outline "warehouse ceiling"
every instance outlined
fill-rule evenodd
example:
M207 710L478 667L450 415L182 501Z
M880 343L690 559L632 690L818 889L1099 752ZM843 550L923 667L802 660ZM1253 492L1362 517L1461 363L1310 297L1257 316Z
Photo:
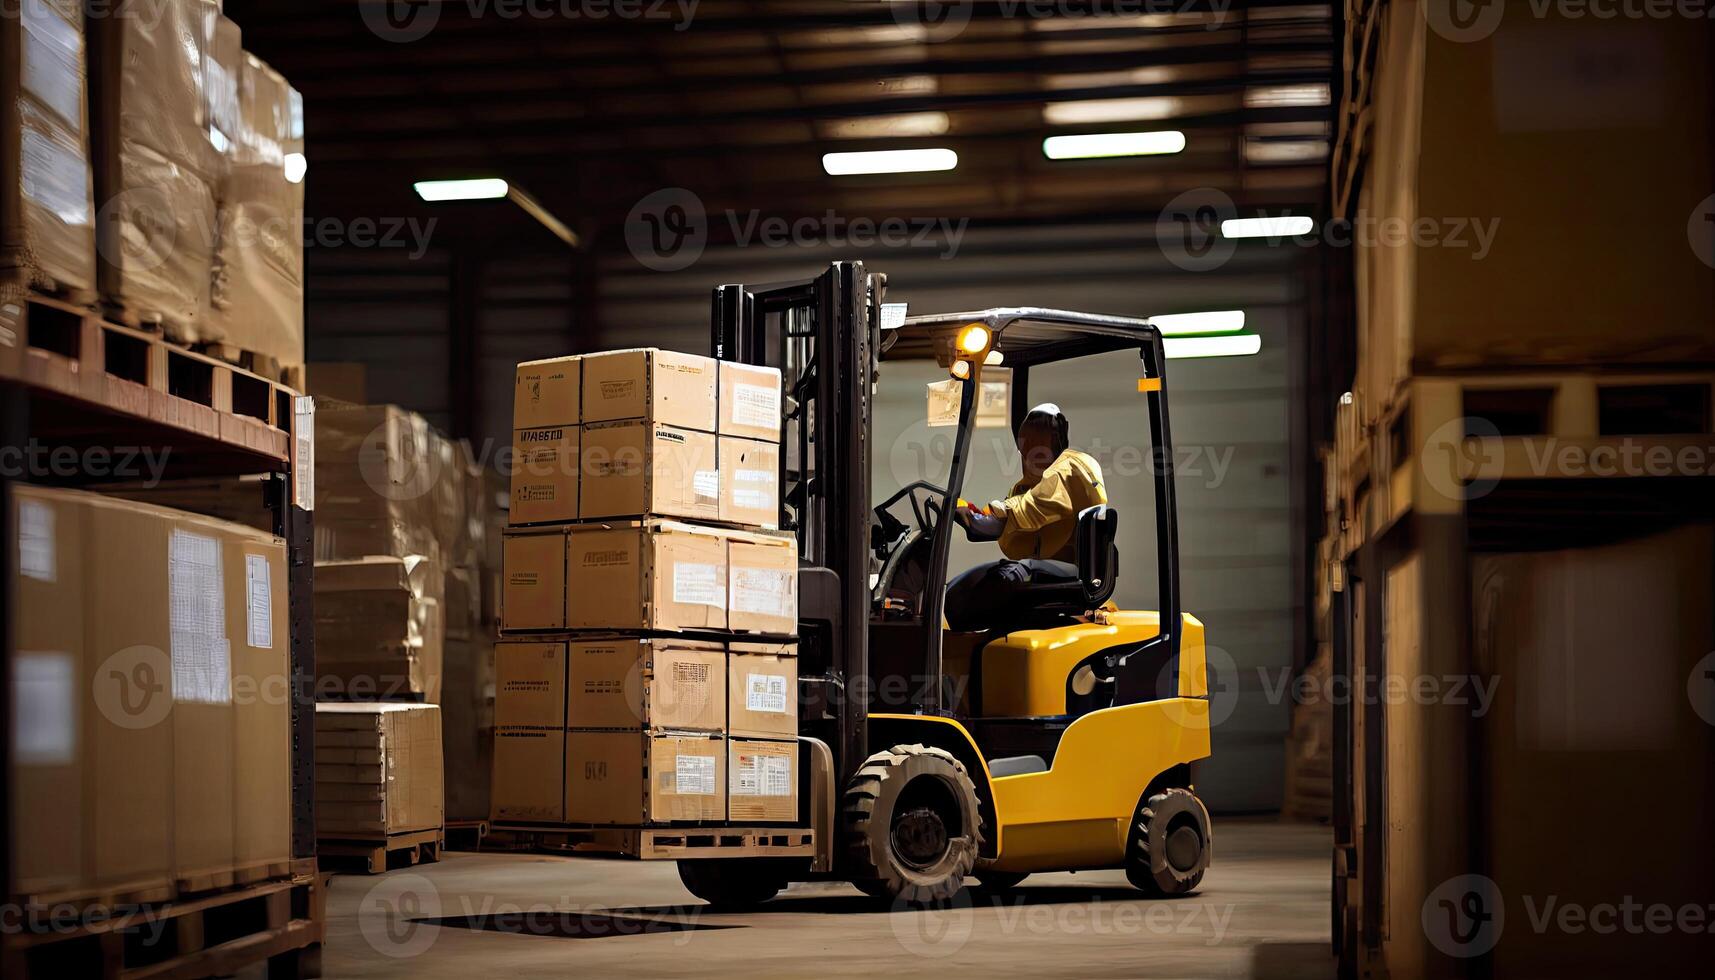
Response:
M937 4L852 0L226 0L226 11L243 29L246 47L281 69L305 95L311 215L431 215L465 223L472 237L547 248L553 241L518 210L492 206L430 210L411 195L413 180L498 175L527 191L586 238L605 239L642 197L662 188L690 188L709 208L760 209L767 215L897 216L943 214L1005 222L1149 214L1186 189L1214 186L1246 208L1315 207L1325 194L1336 37L1330 5L1236 0L954 0ZM1041 143L1048 135L1165 129L1184 131L1186 149L1171 156L1071 161L1046 160ZM836 178L821 169L826 151L933 146L956 149L960 165L949 172Z

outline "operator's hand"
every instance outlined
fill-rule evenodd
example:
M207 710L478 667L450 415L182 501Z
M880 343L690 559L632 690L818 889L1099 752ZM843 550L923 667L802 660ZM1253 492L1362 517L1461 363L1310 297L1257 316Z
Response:
M955 518L966 530L968 540L975 542L991 541L999 538L1005 526L1005 520L995 516L987 511L962 503L955 511Z

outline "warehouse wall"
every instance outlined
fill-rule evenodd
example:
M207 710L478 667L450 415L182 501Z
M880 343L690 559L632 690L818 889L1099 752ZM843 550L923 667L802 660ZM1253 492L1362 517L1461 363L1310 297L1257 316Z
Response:
M1243 249L1218 272L1188 275L1161 259L1151 225L1114 223L968 231L950 251L945 240L928 248L712 247L686 270L650 272L624 252L602 258L599 270L599 333L576 332L569 269L557 259L492 263L484 282L478 330L477 432L499 447L508 440L512 365L518 360L586 350L651 345L707 351L709 289L725 282L772 282L810 276L835 259L858 257L889 276L889 299L921 312L1005 305L1042 305L1135 315L1204 309L1245 308L1264 345L1260 356L1173 362L1169 371L1174 434L1183 471L1179 480L1181 560L1185 606L1208 626L1219 722L1203 788L1211 805L1226 811L1279 809L1290 706L1277 695L1293 662L1295 610L1291 426L1294 365L1302 361L1303 306L1293 278L1298 249ZM438 417L446 373L445 315L373 301L350 303L356 289L382 274L363 267L325 278L311 294L311 360L384 358L397 343L416 367L372 372L371 401L394 400ZM1148 526L1147 473L1126 465L1147 421L1135 391L1136 358L1113 355L1041 372L1032 385L1035 400L1055 397L1073 415L1075 441L1101 450L1132 547L1152 547L1141 535ZM890 366L878 399L876 493L890 492L911 478L924 431L924 384L936 371ZM967 485L998 496L1016 476L1016 455L1004 437L981 453ZM1146 608L1154 606L1153 563L1145 550L1127 560L1118 601ZM992 557L992 549L961 545L954 555L955 569Z

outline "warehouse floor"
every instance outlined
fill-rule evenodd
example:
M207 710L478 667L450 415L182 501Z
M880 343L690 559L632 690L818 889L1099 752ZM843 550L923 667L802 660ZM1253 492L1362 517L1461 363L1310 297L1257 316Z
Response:
M1214 865L1199 894L1180 900L1147 901L1117 872L1033 876L1012 894L997 896L967 889L952 909L936 912L879 910L846 884L799 885L752 914L710 914L681 888L673 865L489 853L448 853L441 862L377 876L337 875L332 882L324 970L327 977L520 978L553 976L650 977L867 975L944 976L1315 978L1332 976L1329 942L1328 857L1332 839L1325 828L1258 820L1217 821Z

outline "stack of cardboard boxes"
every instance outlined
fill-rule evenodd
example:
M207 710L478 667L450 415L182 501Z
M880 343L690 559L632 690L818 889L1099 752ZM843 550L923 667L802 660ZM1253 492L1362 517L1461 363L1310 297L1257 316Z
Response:
M781 395L779 371L668 351L641 348L520 364L517 375L511 521L503 539L502 641L496 651L494 820L505 823L639 826L675 822L789 822L797 819L796 538L778 532Z

